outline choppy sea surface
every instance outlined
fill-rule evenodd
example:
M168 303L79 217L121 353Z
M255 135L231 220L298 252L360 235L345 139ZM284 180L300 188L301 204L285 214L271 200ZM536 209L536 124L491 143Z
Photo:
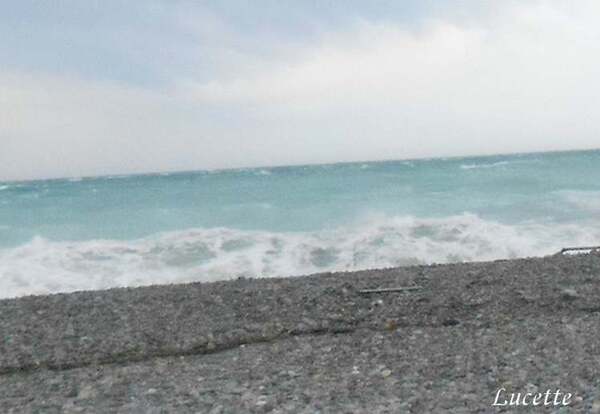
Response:
M422 264L498 259L551 254L565 246L600 244L600 150L424 160L351 163L128 176L118 176L22 182L0 182L0 297L190 281L209 281L242 277L264 277L298 275L318 272Z

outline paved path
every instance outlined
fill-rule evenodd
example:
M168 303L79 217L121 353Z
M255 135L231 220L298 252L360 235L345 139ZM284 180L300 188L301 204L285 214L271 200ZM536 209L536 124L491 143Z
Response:
M498 388L521 393L559 389L576 394L567 412L600 412L600 254L479 263L416 267L319 275L306 277L147 287L0 300L0 413L120 412L129 413L194 412L202 413L429 412L500 412L491 406ZM361 289L419 285L420 290L362 295Z

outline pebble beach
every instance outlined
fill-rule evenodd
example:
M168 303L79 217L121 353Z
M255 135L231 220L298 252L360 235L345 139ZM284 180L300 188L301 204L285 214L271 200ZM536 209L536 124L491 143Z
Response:
M464 413L513 412L513 407L492 407L497 390L532 393L558 389L574 394L570 406L514 408L515 412L600 412L600 254L594 253L484 262L407 267L284 278L242 279L231 281L113 289L0 300L0 413L75 413L79 412L154 413L170 412L193 413Z

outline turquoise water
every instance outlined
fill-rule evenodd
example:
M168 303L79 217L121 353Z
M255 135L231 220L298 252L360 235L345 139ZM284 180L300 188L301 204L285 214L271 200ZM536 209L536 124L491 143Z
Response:
M553 253L565 245L600 244L600 150L461 158L355 163L179 173L158 175L124 176L4 183L0 183L0 296L6 296L192 280L214 280L242 276L276 276L421 263L492 259Z

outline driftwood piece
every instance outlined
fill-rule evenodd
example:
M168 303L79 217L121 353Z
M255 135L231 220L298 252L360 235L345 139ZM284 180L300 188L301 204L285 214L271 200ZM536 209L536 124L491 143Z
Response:
M562 248L558 254L563 254L570 251L600 251L600 246L585 246L581 247L570 247Z
M359 290L358 293L361 294L369 294L392 293L410 291L419 290L423 287L419 286L408 286L406 287L383 288L373 289L369 289Z

